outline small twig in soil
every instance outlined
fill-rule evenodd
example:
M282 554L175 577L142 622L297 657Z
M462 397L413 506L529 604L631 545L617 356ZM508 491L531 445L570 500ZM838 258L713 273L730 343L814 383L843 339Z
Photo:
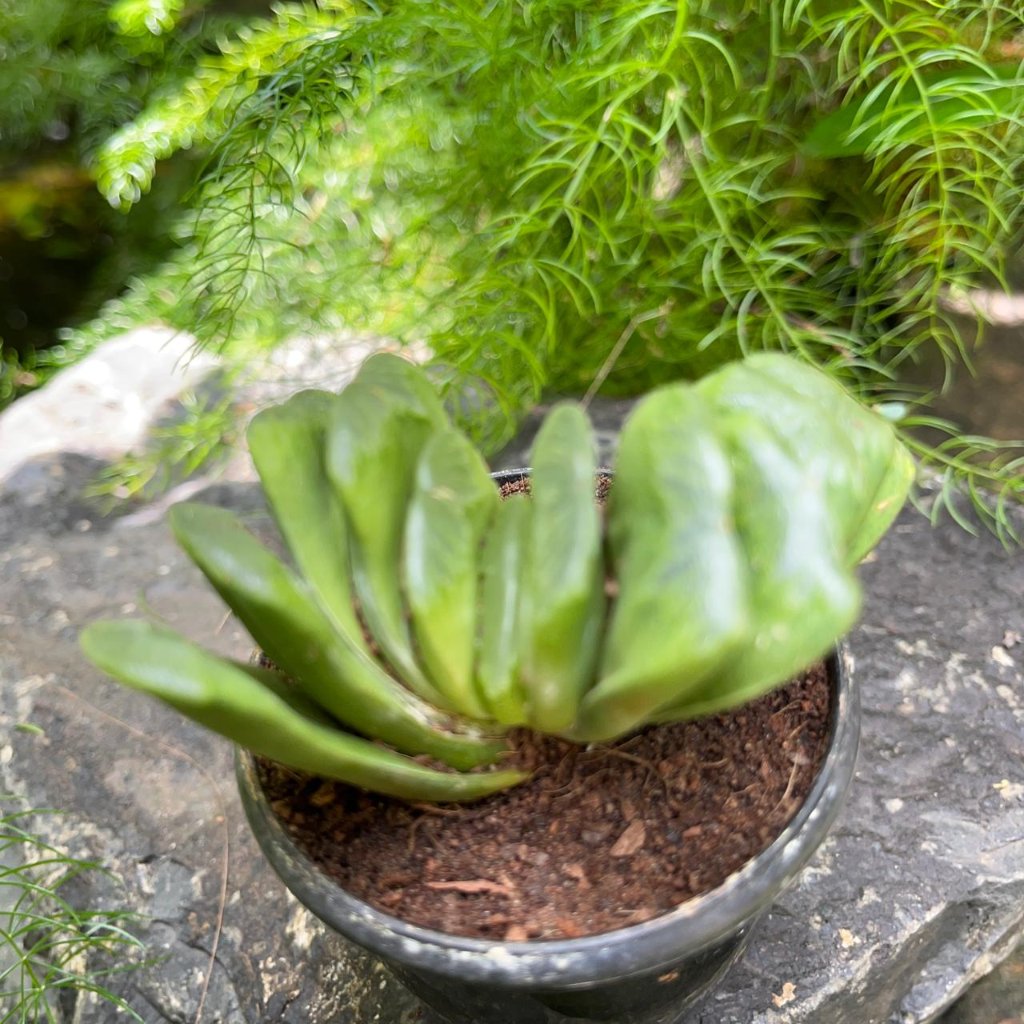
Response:
M714 762L699 762L698 767L702 769L708 768L713 769L717 769L724 768L729 762L729 758L723 758Z
M784 747L788 744L804 730L809 724L807 720L802 722L788 734L784 742Z
M568 797L573 797L587 792L588 787L587 782L595 782L601 779L611 771L609 767L604 767L588 777L586 780L570 789L563 787L557 791L550 791L549 794L553 800L562 800Z
M431 804L418 802L409 805L427 815L456 818L464 820L475 820L483 817L491 811L473 811L467 808L453 807L443 807Z
M670 806L675 810L679 810L679 805L675 800L669 783L661 774L652 762L618 748L609 747L602 750L601 752L629 761L642 767L660 783L665 793L666 798Z
M771 720L789 711L800 707L801 702L797 700L793 700L770 716Z
M470 880L448 881L438 881L426 882L425 886L430 889L440 891L452 891L469 895L483 893L509 897L513 896L513 889L506 884L485 879L472 879Z
M792 767L788 783L786 788L782 796L772 810L771 814L775 814L779 809L791 799L797 776L799 769L799 765L794 763Z
M755 782L748 785L742 789L731 793L726 801L726 806L738 806L739 798L751 792L763 788L759 783Z
M407 847L407 851L411 855L415 849L418 830L421 825L424 825L423 830L434 849L436 850L440 849L440 845L437 841L428 825L433 822L426 816L414 819L409 828L409 837Z

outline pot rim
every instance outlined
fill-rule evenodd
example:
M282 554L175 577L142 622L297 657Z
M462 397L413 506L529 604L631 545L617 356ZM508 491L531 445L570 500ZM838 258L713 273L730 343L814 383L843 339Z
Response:
M665 969L716 944L755 920L811 857L832 825L853 775L859 739L860 704L849 649L841 640L825 660L833 690L828 747L818 774L804 802L774 841L716 888L650 920L611 931L572 939L521 941L488 940L438 931L404 921L355 898L322 872L295 843L270 807L258 781L253 755L239 748L236 753L236 774L244 809L260 847L286 886L315 915L349 939L383 957L410 967L466 981L497 985L569 988ZM521 469L491 474L500 482L530 474Z

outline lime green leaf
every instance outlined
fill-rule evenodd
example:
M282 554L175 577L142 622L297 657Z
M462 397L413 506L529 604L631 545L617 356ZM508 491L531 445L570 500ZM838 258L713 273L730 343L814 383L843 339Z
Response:
M904 505L916 474L916 465L910 453L894 434L895 443L891 457L875 491L864 510L863 517L851 543L849 557L853 564L860 562L881 540Z
M258 541L226 510L187 502L173 507L169 516L177 539L273 662L295 680L307 697L350 727L411 754L427 753L455 767L466 768L492 760L504 745L469 728L457 731L454 723L392 679L380 665L335 630L301 580Z
M833 519L844 526L840 541L850 563L855 565L877 544L903 505L913 479L914 465L891 423L853 398L843 387L822 372L793 357L776 354L762 354L748 358L744 364L760 377L759 415L772 425L784 444L790 445L805 471L825 481ZM801 416L790 398L794 394L804 400L808 415ZM846 439L846 444L840 444L837 433ZM727 379L728 367L720 374Z
M350 550L353 578L363 617L387 659L413 691L444 707L444 697L429 683L414 656L400 588L401 554L407 504L413 488L415 468L424 445L434 432L447 427L447 416L421 369L395 356L380 354L369 358L354 381L339 396L327 439L327 471L341 498L350 531Z
M800 394L791 384L801 365L789 356L774 356L754 357L726 366L697 383L696 388L711 404L717 415L738 411L749 412L772 430L811 477L818 480L829 499L837 536L847 545L854 534L871 483L865 479L851 437L837 418L829 415L835 400L849 400L837 386L833 389L828 378L814 379L811 394ZM772 376L771 369L779 359L778 372Z
M715 426L727 447L737 483L734 505L736 525L750 570L753 633L731 661L700 688L655 717L659 721L690 718L737 706L784 682L823 655L855 622L860 606L860 591L853 573L835 540L831 515L820 485L779 441L770 427L754 413L739 411L719 415Z
M526 692L530 725L549 734L569 730L575 719L580 699L593 678L605 605L601 523L595 500L596 465L593 433L585 413L578 406L566 404L550 412L539 432L532 450L532 499L534 507L522 590L520 678Z
M488 717L474 687L473 668L478 598L477 587L479 556L483 535L500 501L497 490L479 453L463 435L450 428L434 434L427 442L420 457L405 524L404 581L415 636L422 661L434 685L457 711L478 718Z
M512 494L500 503L493 528L488 533L482 557L481 616L477 661L477 685L490 717L505 725L520 725L526 722L525 695L518 681L518 662L520 650L519 625L522 577L531 527L532 502L525 494Z
M181 21L187 0L115 0L108 12L108 17L118 33L129 37L149 34L157 36L173 31ZM203 0L198 4L188 4L194 9L202 5Z
M733 519L734 488L728 457L714 432L712 412L700 395L688 384L659 389L641 402L627 421L621 436L609 506L609 530L613 575L618 585L597 685L585 697L576 734L586 740L606 740L639 726L657 709L691 692L725 664L748 633L750 622L747 571Z
M295 395L283 404L259 412L248 426L247 437L250 451L272 511L301 575L311 585L324 611L353 645L366 649L362 629L355 614L350 576L347 534L343 511L325 469L326 427L338 397L327 392L308 390Z
M280 684L272 684L267 673L209 654L172 632L143 622L125 621L92 623L80 636L86 655L100 668L129 686L161 699L204 726L250 750L292 767L400 798L429 801L461 801L477 799L521 782L524 776L514 770L475 774L448 774L427 768L411 759L307 717L295 700L287 699Z

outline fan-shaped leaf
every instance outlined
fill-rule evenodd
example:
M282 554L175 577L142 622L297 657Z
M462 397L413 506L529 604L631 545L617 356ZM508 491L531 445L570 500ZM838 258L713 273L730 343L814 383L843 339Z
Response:
M904 502L913 471L912 461L899 441L890 423L855 400L828 376L794 358L775 354L761 354L729 365L701 380L696 388L720 410L748 410L770 429L808 476L822 485L841 551L854 565L874 546Z
M612 609L597 686L585 697L576 734L587 740L607 740L640 725L658 708L691 692L726 663L750 629L747 568L733 519L734 485L728 458L713 429L712 411L705 400L688 384L656 390L639 404L622 430L609 509L609 531L612 571L618 590Z
M406 511L419 455L431 434L447 425L447 416L421 369L396 356L378 353L364 364L355 380L340 394L329 430L327 446L327 470L340 495L349 527L353 577L362 615L389 662L411 688L424 697L444 707L444 698L427 680L413 653L400 587L402 546Z
M518 681L518 664L521 646L519 635L522 578L531 528L532 503L524 494L512 494L499 504L493 528L489 531L482 557L481 616L476 672L478 688L490 717L505 725L520 725L526 722L525 695Z
M823 655L856 620L860 602L860 590L835 538L835 528L821 484L799 464L760 417L748 411L727 412L716 419L716 430L728 449L732 469L738 483L734 506L736 527L749 569L752 615L749 635L730 661L695 691L690 692L655 719L665 721L708 714L744 703L779 685Z
M561 405L549 414L538 434L532 450L532 499L534 506L522 588L520 677L526 693L529 721L536 728L553 734L569 729L575 719L580 699L593 678L605 605L601 523L595 500L596 462L592 428L584 412L576 405Z
M327 392L310 390L298 393L283 404L263 410L254 417L247 430L248 445L271 509L301 575L312 587L325 611L350 642L366 650L362 629L355 614L350 575L347 533L343 511L325 470L325 432L338 397Z

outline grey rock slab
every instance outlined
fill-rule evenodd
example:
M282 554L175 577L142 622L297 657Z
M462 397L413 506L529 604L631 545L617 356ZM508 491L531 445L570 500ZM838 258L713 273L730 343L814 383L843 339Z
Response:
M224 652L245 657L250 643L178 550L161 518L104 518L79 493L95 462L66 455L25 464L0 497L0 786L36 806L59 806L67 813L44 823L49 840L107 863L123 881L123 890L93 893L97 900L119 900L146 916L140 929L157 961L119 978L115 984L147 1024L172 1021L232 1024L411 1024L429 1019L387 972L325 930L290 898L257 853L235 797L229 746L153 702L103 679L77 653L77 630L95 617L145 612ZM692 1024L926 1024L1003 957L1021 931L1024 908L1024 648L1011 640L1024 632L1024 557L1006 553L989 537L972 538L951 524L932 529L917 513L907 512L863 571L868 603L852 644L865 706L862 756L846 809L824 848L762 923L742 964L686 1020ZM239 509L259 528L266 521L258 494L250 484L231 482L200 496ZM109 1007L83 998L68 1020L97 1024L119 1019ZM20 722L39 727L41 735L14 730Z
M1019 948L980 983L974 986L948 1011L940 1017L941 1024L1024 1024L1024 951Z
M351 332L338 332L329 334L295 336L274 347L262 358L244 368L237 381L237 391L240 400L257 408L282 401L299 390L310 387L338 392L349 382L363 361L377 350L393 346L388 339Z
M118 978L114 985L147 1023L195 1021L201 1005L203 1024L372 1021L391 988L386 976L308 918L265 866L245 825L234 790L230 746L198 730L165 708L106 681L85 666L76 646L79 627L96 617L148 613L225 652L245 656L250 644L240 629L224 621L222 607L179 553L163 523L133 527L130 521L104 520L84 505L74 514L91 529L53 529L64 517L45 517L18 491L0 494L0 789L20 795L28 806L58 806L64 816L40 818L38 826L53 844L106 863L123 882L123 891L91 895L117 902L145 915L139 929L154 963ZM73 499L74 486L61 495L55 483L80 480L82 467L70 456L60 470L39 466L41 478L50 482L47 504L50 511ZM261 504L254 488L221 487L207 495L258 519ZM81 1024L100 1024L120 1018L108 1005L83 998L72 1019ZM15 731L30 722L41 734Z

